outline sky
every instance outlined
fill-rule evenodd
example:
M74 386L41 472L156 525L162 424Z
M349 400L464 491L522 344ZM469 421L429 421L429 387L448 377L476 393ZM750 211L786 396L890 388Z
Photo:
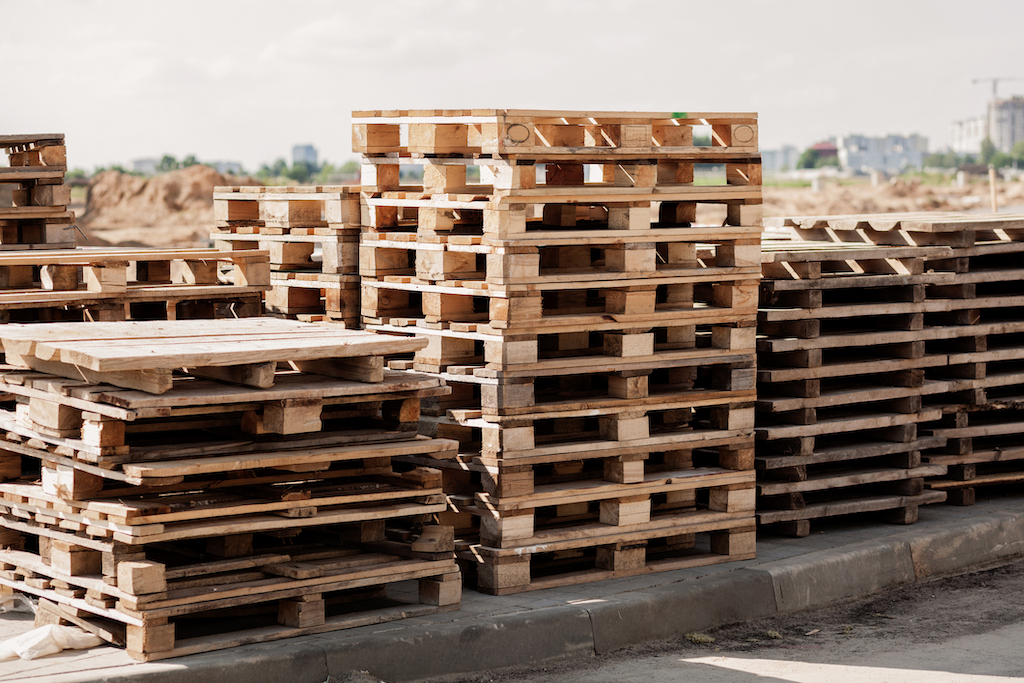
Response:
M974 78L1019 78L999 83L999 96L1024 93L1024 3L1019 0L739 0L694 2L690 0L229 0L0 0L0 51L5 79L0 102L0 133L65 133L69 166L89 169L149 157L195 155L203 161L237 160L252 172L262 163L289 157L294 144L313 143L323 159L339 164L351 158L350 112L357 109L484 108L757 112L762 150L792 144L802 148L833 135L919 133L928 136L931 150L947 146L951 121L984 114L992 83L971 83Z

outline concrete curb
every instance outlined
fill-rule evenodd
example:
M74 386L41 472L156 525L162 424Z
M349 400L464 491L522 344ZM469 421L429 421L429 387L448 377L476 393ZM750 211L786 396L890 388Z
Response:
M1024 554L1024 515L1017 513L998 511L992 513L990 519L973 520L969 523L949 524L946 529L924 536L916 537L909 541L916 577L922 579L964 572L971 569L993 564Z
M741 569L690 581L685 581L627 594L589 606L596 654L603 654L618 649L646 642L662 640L688 632L699 631L722 624L769 616L777 612L769 574L745 569Z
M637 644L669 638L722 625L824 606L872 594L891 587L968 571L1024 555L1024 513L995 510L984 516L950 520L870 540L731 570L598 599L492 616L482 616L441 624L425 624L370 633L341 632L152 663L33 678L34 683L188 683L215 680L219 683L258 683L263 682L324 683L330 675L341 676L354 670L367 670L390 683L602 654Z
M815 552L796 558L756 565L755 569L769 575L778 614L822 606L873 593L916 580L910 545L906 542L874 542L870 541L842 548Z
M528 665L554 659L594 654L594 640L587 610L577 606L566 606L505 615L497 619L479 619L473 624L456 623L416 630L415 634L379 633L366 638L341 640L321 638L331 673L337 675L354 670L366 670L389 682L498 668L514 665Z

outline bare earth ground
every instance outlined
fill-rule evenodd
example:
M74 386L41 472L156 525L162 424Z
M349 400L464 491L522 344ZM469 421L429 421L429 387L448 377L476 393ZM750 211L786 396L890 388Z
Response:
M212 189L218 185L256 184L254 179L222 176L207 167L195 166L147 179L108 171L93 179L87 206L75 206L78 223L88 241L80 237L79 244L95 246L114 245L119 246L182 247L207 246L213 219ZM874 187L866 180L826 181L820 192L807 187L764 186L764 213L767 217L889 212L990 210L989 188L986 179L960 188L897 178ZM1000 207L1021 207L1024 203L1024 182L997 183L997 200ZM703 222L718 222L725 216L724 209L697 216Z
M995 569L913 585L833 607L727 626L590 659L534 668L489 672L479 675L430 679L434 683L625 683L629 681L655 683L686 680L773 683L779 681L941 681L1008 680L1002 676L1024 676L1024 648L1020 647L1024 633L1024 559Z

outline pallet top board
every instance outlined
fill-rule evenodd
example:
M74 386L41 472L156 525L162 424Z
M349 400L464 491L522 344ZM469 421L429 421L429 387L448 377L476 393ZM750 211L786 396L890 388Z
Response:
M36 147L52 145L64 145L64 134L50 133L52 134L30 134L0 135L0 148L8 149L30 145Z
M75 365L99 372L190 367L212 367L288 360L292 361L371 356L417 351L425 345L425 340L387 336L352 330L342 330L289 320L244 318L212 321L188 320L149 322L76 323L44 325L6 325L0 333L5 349L23 355Z
M836 242L764 239L762 243L762 263L800 262L846 260L879 260L923 257L929 259L948 258L953 256L953 248L946 246L891 246L854 242L837 243Z
M283 186L279 187L253 186L214 186L214 199L241 200L276 199L284 200L317 199L336 199L359 194L362 186L355 184L351 185L315 186Z
M1024 230L1024 214L997 214L987 213L971 214L956 212L915 212L913 213L864 214L770 218L765 218L765 226L772 228L795 227L801 229L829 228L834 230L849 231L868 229L879 231L900 230L914 232L944 232L961 231L966 229L995 230Z
M269 252L265 250L238 250L228 251L209 248L166 249L136 248L101 248L80 247L73 249L48 249L34 250L30 253L0 253L0 266L33 265L82 265L101 264L111 262L141 262L183 260L189 261L234 260L239 259L248 261L255 260L269 261ZM0 218L5 217L0 212Z
M16 167L4 167L0 168L0 183L18 183L29 180L52 179L61 179L64 177L66 168L63 166L18 166Z
M57 219L74 219L74 213L68 211L66 206L34 206L12 207L0 207L0 221L7 220L34 220Z
M469 118L489 119L500 117L530 118L539 123L596 123L598 119L604 122L624 122L631 123L637 120L665 122L683 122L746 119L756 123L758 113L752 112L635 112L611 111L499 109L408 109L406 110L358 110L352 112L352 119L375 118L423 118L427 119L450 118L464 119Z
M532 190L516 190L515 194L502 190L489 194L490 187L471 188L454 188L456 192L437 194L420 188L381 192L377 197L365 197L366 205L420 208L481 210L535 204L598 204L653 201L734 202L760 204L762 197L761 186L722 185L718 186L698 186L678 184L668 184L653 188L622 187L600 184L590 184L586 186L568 188L556 186L543 187Z

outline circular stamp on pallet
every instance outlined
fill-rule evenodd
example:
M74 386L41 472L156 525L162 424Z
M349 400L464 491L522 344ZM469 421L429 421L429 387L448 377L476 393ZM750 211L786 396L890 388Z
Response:
M522 124L516 123L508 126L507 128L505 137L507 142L511 144L520 144L527 141L531 137L531 132L529 128Z
M743 143L750 142L754 137L754 132L751 126L747 125L741 125L735 127L732 134L733 143Z

